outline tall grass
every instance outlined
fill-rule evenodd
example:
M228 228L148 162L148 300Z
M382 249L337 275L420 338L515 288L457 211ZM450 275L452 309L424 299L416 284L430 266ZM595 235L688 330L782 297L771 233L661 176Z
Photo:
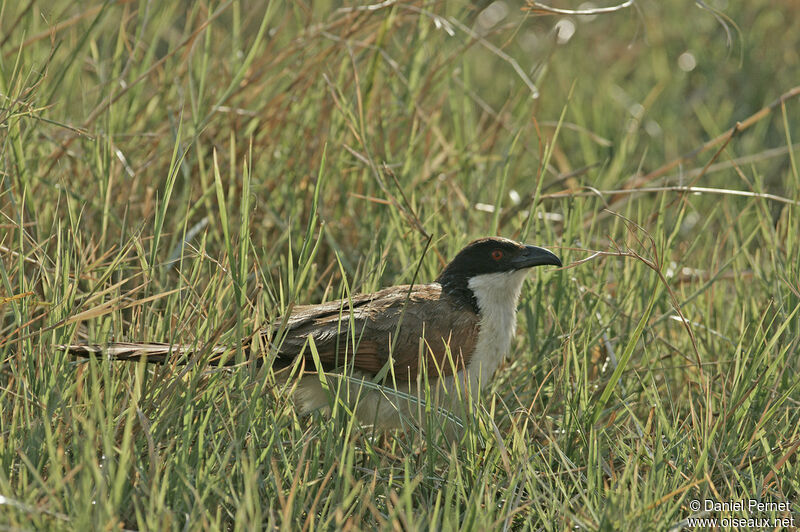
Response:
M541 14L512 3L399 2L341 6L328 2L69 2L0 2L0 526L11 529L331 529L680 529L694 516L789 518L798 507L800 292L800 175L797 162L800 14L792 2L694 3L641 1L631 8L595 17ZM53 346L64 343L139 340L234 347L299 304L335 299L393 284L429 281L470 238L496 233L554 249L570 267L534 273L524 288L512 354L465 420L465 437L454 444L433 430L382 433L362 426L342 407L298 418L287 391L267 369L248 364L238 351L235 371L212 369L202 358L186 366L73 361ZM691 500L790 502L791 511L695 511Z

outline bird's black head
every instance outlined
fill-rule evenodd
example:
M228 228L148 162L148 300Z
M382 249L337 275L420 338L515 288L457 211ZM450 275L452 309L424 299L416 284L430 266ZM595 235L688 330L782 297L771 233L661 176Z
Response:
M489 237L473 241L460 251L445 268L436 280L443 288L445 292L469 302L477 310L477 304L473 293L469 286L470 279L478 275L495 273L512 272L541 265L549 265L562 266L560 259L550 251L536 246L524 245L508 239L497 237Z

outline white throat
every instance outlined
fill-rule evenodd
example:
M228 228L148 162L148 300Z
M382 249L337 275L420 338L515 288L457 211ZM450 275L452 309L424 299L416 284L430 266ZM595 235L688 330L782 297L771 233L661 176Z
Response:
M486 385L508 352L516 327L516 308L522 285L528 269L507 272L476 275L469 280L468 285L474 294L481 314L480 329L477 344L469 365L469 372L473 379L479 379L481 388Z

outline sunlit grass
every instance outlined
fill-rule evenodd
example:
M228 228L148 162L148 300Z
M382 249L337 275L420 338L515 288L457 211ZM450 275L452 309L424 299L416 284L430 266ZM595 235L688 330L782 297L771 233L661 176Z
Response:
M800 176L797 162L799 13L790 3L731 3L717 14L689 3L637 2L637 8L595 17L534 16L516 4L495 2L486 10L453 3L389 3L357 8L318 3L204 2L99 2L93 6L59 1L0 4L0 526L12 529L254 529L678 529L692 516L748 516L691 510L691 499L788 501L799 512L800 382ZM428 282L468 240L496 233L553 249L568 267L532 273L523 290L512 355L460 422L464 438L453 443L434 414L404 431L383 432L360 426L342 405L298 418L285 384L235 347L296 305L336 299L394 284ZM102 358L75 362L55 345L116 340L173 342L197 347L202 355L187 365L108 364ZM211 345L228 345L238 365L232 371L206 365ZM568 38L553 29L567 19L575 32ZM752 517L788 517L772 510Z

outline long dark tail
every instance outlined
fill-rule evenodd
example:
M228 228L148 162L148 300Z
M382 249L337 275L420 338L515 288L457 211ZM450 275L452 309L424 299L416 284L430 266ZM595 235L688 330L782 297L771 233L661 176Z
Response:
M106 357L114 360L135 361L143 359L150 363L165 363L169 361L174 361L179 364L185 364L195 355L210 354L209 364L218 365L223 359L224 355L228 355L224 361L224 365L234 365L234 349L218 346L208 349L201 346L175 345L160 343L138 343L118 342L105 345L58 345L57 348L77 357L88 358L93 354L99 358Z

